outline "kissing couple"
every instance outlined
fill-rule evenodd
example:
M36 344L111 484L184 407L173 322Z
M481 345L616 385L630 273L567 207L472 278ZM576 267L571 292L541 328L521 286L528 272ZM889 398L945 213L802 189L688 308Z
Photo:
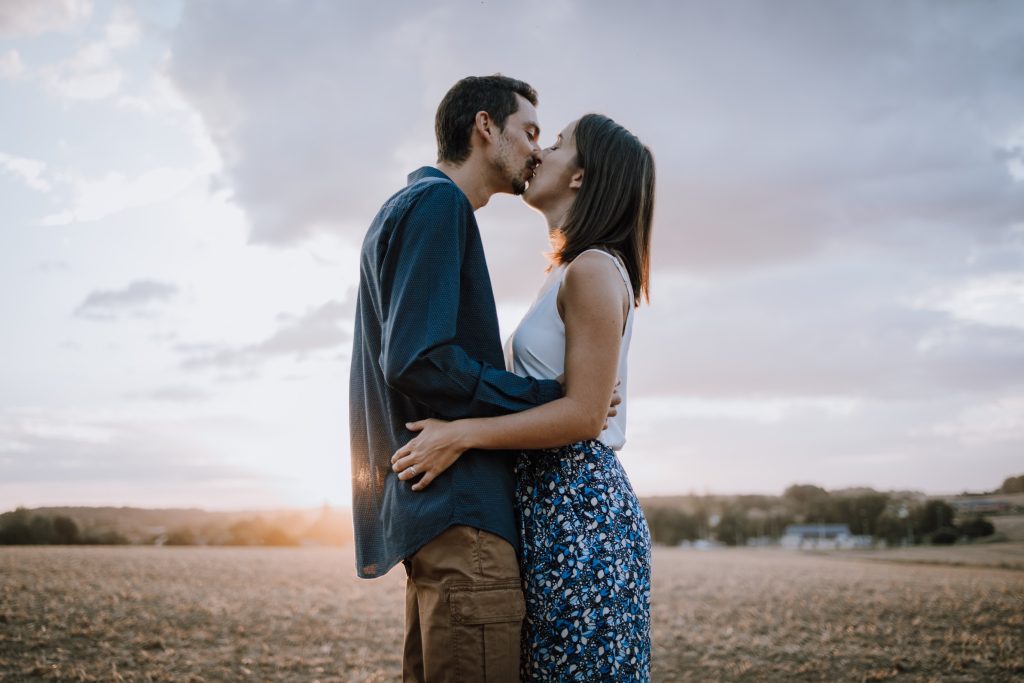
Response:
M407 574L403 680L408 682L579 681L647 681L650 677L650 534L641 508L616 454L625 442L628 377L627 358L635 311L648 292L655 171L651 152L636 136L607 116L590 113L568 123L546 148L541 148L536 91L523 81L496 75L461 79L446 93L436 112L437 162L408 174L408 184L389 198L373 219L362 245L350 382L350 426L357 574L365 578L380 577L401 562ZM496 192L518 195L545 218L551 243L550 266L533 305L502 347L492 288L475 214Z

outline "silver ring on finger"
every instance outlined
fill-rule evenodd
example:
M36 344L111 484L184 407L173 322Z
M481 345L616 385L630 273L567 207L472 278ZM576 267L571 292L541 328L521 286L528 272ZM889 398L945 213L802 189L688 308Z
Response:
M416 466L414 465L410 465L409 469L412 474L412 476L416 476L417 472L416 471Z

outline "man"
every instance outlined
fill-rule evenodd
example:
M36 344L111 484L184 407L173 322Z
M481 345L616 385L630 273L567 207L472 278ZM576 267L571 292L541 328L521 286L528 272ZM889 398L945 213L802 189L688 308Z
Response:
M497 75L465 78L451 88L438 107L435 124L438 148L437 167L423 167L408 176L408 185L387 200L372 222L363 244L350 383L350 422L353 476L353 506L358 576L381 577L401 560L407 572L406 623L403 671L404 681L518 681L521 621L525 610L516 555L518 538L514 513L512 456L504 453L468 451L427 490L413 493L410 481L399 481L391 469L390 456L413 436L404 424L429 417L452 419L517 412L562 397L559 382L520 377L505 371L494 300L474 212L498 192L521 194L540 160L535 91L524 82Z

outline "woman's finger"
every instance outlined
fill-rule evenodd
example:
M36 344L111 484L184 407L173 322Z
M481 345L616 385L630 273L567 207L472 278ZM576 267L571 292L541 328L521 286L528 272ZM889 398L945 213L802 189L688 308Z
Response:
M436 476L433 471L427 471L419 481L411 487L413 491L421 491L427 487L433 481Z
M395 451L391 459L391 461L393 464L397 462L402 458L408 455L412 452L412 440Z
M414 422L406 423L406 428L410 431L419 432L425 427L427 420L421 420Z
M399 478L403 478L401 476L408 468L416 463L416 458L412 453L401 458L393 464L392 469L399 474Z

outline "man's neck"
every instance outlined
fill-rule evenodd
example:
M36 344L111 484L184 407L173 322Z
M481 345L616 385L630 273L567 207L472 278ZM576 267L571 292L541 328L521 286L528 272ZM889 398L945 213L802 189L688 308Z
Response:
M477 160L472 157L470 159L457 166L445 161L440 162L436 165L437 169L444 173L459 187L469 200L474 210L481 208L487 204L490 198L496 191L490 184L487 169L481 168Z

